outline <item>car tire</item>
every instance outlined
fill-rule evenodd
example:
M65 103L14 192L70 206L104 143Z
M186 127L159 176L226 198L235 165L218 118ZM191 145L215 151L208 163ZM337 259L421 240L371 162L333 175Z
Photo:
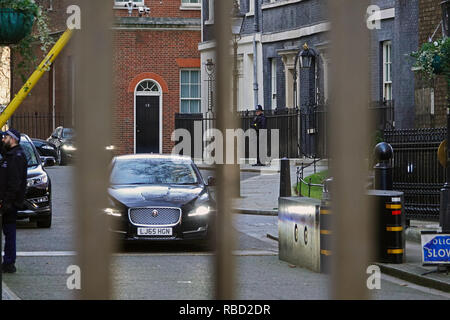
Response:
M67 158L62 151L61 153L60 151L60 165L63 166L67 165Z
M50 209L49 216L44 219L37 220L36 223L38 228L51 228L52 222L52 203L50 199Z
M38 220L37 223L37 227L40 228L51 228L52 220L52 218L50 217L42 220Z

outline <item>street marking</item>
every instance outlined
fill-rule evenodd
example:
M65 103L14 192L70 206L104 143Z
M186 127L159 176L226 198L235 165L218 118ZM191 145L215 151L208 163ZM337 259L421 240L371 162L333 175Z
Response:
M148 252L143 253L133 252L127 253L112 253L111 256L181 256L198 256L214 255L214 252L154 252L156 253ZM36 251L34 252L17 252L17 257L69 257L76 256L78 252L72 251ZM278 251L260 250L234 250L232 255L239 256L267 256L278 255Z

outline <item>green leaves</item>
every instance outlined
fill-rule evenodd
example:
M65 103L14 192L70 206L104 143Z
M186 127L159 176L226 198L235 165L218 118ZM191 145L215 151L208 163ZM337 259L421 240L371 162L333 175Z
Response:
M12 50L17 52L20 56L19 62L16 65L16 70L21 77L24 83L28 74L37 61L36 55L34 54L33 47L34 44L39 43L44 56L46 52L54 42L53 38L50 35L50 31L48 27L48 17L43 12L42 8L32 0L0 0L0 8L10 8L18 11L22 13L26 16L33 16L35 19L36 27L36 31L23 39L16 45L11 46Z
M414 65L415 68L419 70L426 79L431 80L438 75L444 75L450 87L450 38L442 38L444 39L439 39L433 42L424 43L421 48L416 52L409 54L416 59L416 63Z

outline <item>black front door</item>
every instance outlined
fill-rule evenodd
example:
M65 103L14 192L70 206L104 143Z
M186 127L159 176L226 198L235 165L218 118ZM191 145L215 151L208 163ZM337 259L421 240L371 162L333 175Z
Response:
M159 153L160 148L159 144L160 138L159 103L160 96L136 96L136 153Z

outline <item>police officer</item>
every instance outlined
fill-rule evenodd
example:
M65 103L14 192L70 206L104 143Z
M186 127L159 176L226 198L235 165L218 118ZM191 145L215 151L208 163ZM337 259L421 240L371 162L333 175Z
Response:
M4 149L3 157L0 162L0 209L2 212L2 227L5 238L4 258L2 265L2 272L7 273L12 273L16 272L15 262L16 258L16 222L17 210L22 206L25 196L27 180L27 161L25 153L20 145L20 133L14 129L10 129L3 133L2 141Z
M259 141L259 130L262 129L266 129L266 117L264 116L263 109L261 105L258 105L256 109L256 115L253 120L252 125L252 127L256 130L257 138L257 163L252 166L264 166L264 164L262 164L260 160Z

